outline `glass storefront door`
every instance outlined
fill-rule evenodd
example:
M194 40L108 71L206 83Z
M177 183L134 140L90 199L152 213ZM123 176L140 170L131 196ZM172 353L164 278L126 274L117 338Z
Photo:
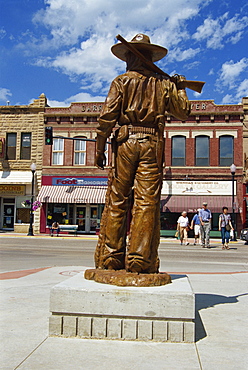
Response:
M78 224L78 231L86 231L86 206L77 206L76 209L76 224Z
M3 204L3 228L6 229L14 229L14 219L15 205L13 204Z
M90 233L95 233L97 228L98 208L97 206L91 206L90 209Z

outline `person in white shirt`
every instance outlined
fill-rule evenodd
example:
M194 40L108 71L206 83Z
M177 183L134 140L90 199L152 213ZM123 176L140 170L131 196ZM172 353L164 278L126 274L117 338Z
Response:
M179 218L178 217L177 224L177 230L179 231L180 237L181 245L183 244L183 240L185 241L185 245L189 245L188 238L188 230L189 220L187 216L187 212L185 211L184 210Z

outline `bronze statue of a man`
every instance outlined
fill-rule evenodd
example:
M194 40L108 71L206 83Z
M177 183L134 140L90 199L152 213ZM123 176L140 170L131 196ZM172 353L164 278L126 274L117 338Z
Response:
M110 49L114 55L127 63L127 72L115 78L112 83L101 114L97 131L97 144L96 165L103 170L105 162L105 147L107 139L114 130L113 148L114 156L113 171L109 183L105 208L103 214L104 221L101 225L99 240L95 255L96 268L119 270L124 269L131 272L146 273L157 273L159 268L158 249L160 238L160 201L163 173L164 131L164 119L166 112L182 120L186 120L190 112L190 105L184 88L180 88L179 83L186 79L180 75L173 82L165 76L155 73L139 58L135 55L122 43L117 43ZM167 53L167 49L150 43L149 37L143 34L137 34L130 43L148 60L154 62L163 58ZM132 216L128 246L126 245L127 223L127 217L130 207L132 207ZM133 201L130 200L133 190ZM114 129L117 124L118 128Z

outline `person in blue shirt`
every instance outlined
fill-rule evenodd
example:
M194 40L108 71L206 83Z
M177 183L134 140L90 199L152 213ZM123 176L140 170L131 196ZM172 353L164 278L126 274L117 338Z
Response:
M205 248L205 246L208 248L210 248L210 240L209 235L210 237L211 223L212 215L210 210L208 209L207 208L207 202L203 202L202 209L200 209L199 214L200 222L201 242L202 247Z
M200 209L201 208L197 209L197 212L194 216L191 222L191 227L192 231L194 228L194 236L195 240L194 241L194 245L198 244L197 243L198 238L200 243L200 222L199 213Z

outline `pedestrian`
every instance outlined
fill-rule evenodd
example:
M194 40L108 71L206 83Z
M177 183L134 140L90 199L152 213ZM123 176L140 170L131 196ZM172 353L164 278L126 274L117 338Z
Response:
M180 87L180 83L186 79L182 76L176 76L176 83L172 82L167 78L152 71L149 64L132 52L122 43L116 43L111 50L114 55L127 63L127 72L115 78L112 83L99 119L99 125L97 129L96 158L96 165L103 170L106 162L105 154L106 140L111 135L117 123L119 127L114 133L114 137L112 141L113 157L112 167L109 174L109 182L105 206L102 217L98 242L95 254L95 263L97 268L118 270L123 269L132 272L154 273L158 272L159 260L157 251L160 238L160 199L163 176L164 134L164 121L167 114L174 116L181 120L186 120L190 112L190 105L184 88ZM149 36L142 34L137 34L128 44L139 50L148 61L153 62L158 60L165 56L167 52L165 48L150 43ZM128 213L132 207L132 219L130 229L130 241L127 249L126 240Z
M181 245L183 244L183 240L185 241L185 245L189 245L188 238L188 230L189 220L187 216L187 212L185 211L183 211L177 221L177 229L179 232L180 237Z
M197 243L197 241L198 239L200 244L200 222L199 213L200 209L201 208L197 209L197 213L194 216L191 223L191 229L194 230L194 245L198 244Z
M199 212L200 224L201 242L202 248L206 248L204 247L210 248L210 236L211 222L212 216L211 212L207 207L207 202L203 202L202 207Z
M55 221L55 223L54 221L51 227L51 237L53 237L53 233L55 230L57 234L57 238L58 237L60 230L59 223Z
M219 220L219 230L221 231L222 243L222 249L229 249L229 245L228 247L230 236L230 230L234 230L234 229L231 222L231 217L229 213L228 215L228 207L223 207L222 210L223 211L221 215L220 213Z

